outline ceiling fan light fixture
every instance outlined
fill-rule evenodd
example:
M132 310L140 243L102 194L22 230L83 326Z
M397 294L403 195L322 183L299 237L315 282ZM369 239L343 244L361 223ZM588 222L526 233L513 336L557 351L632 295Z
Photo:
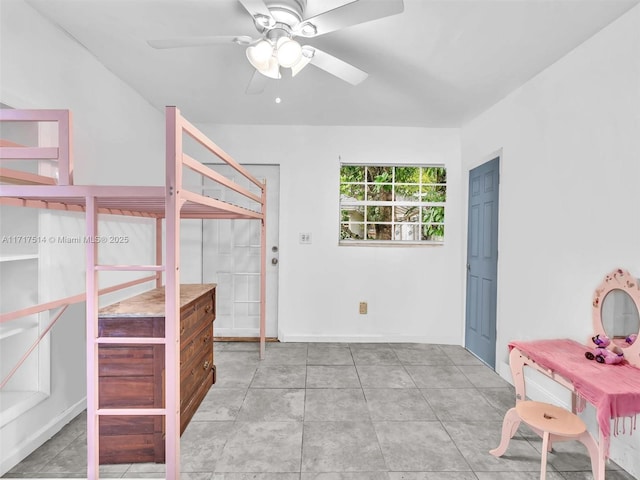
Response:
M278 40L276 48L276 56L279 63L282 67L289 68L298 63L302 56L302 48L298 42L287 37L283 37Z
M254 45L249 46L246 50L246 54L247 58L254 68L260 71L268 69L270 61L273 57L273 46L268 40L262 40Z

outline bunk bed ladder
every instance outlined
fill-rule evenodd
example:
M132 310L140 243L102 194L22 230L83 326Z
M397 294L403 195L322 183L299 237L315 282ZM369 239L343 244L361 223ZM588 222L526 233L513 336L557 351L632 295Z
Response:
M166 126L166 167L165 222L166 227L165 266L162 265L162 220L158 218L156 222L156 265L108 266L98 264L98 243L88 242L86 251L87 331L87 473L89 479L99 479L99 420L102 415L161 415L165 417L165 476L167 480L178 480L180 476L180 382L179 374L180 328L179 320L180 300L180 210L184 202L181 198L182 172L182 141L182 128L176 107L167 107ZM163 271L165 275L165 337L144 338L98 337L98 271L135 271L157 270L156 285L161 286ZM99 408L98 345L107 343L148 344L164 344L165 355L164 376L164 408L145 408L125 409ZM86 198L86 234L88 238L98 238L98 210L95 196Z
M109 344L165 344L165 350L172 350L166 348L168 343L165 338L157 337L99 337L98 320L98 305L99 285L98 275L100 271L156 271L156 283L161 283L161 272L165 270L163 265L98 265L98 248L99 242L88 240L86 248L86 262L87 272L86 276L87 360L87 479L99 479L99 425L101 416L160 415L166 415L168 408L101 408L99 402L99 379L98 358L100 345ZM98 213L96 197L86 197L86 234L88 239L98 239ZM178 479L178 475L172 475L167 471L167 479ZM155 257L161 259L160 244L156 244L160 254ZM156 223L157 230L161 228L161 220ZM167 439L172 438L167 435Z

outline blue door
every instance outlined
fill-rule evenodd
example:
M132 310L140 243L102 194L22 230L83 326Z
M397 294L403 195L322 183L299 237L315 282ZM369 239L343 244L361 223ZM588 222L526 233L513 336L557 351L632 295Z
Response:
M495 369L496 333L497 262L498 250L499 156L490 161L470 171L469 178L468 215L466 311L465 346L485 363Z

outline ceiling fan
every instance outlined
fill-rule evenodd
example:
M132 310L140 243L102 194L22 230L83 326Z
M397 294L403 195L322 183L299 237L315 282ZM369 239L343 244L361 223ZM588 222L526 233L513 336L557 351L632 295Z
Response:
M147 41L150 46L157 49L179 48L220 44L236 44L246 47L246 58L256 70L245 93L262 93L268 78L277 79L281 78L281 68L290 68L292 76L296 76L306 65L311 64L353 85L357 85L367 78L368 74L356 67L330 54L310 45L301 45L297 38L311 38L354 25L400 13L404 10L403 0L352 0L338 7L310 17L305 16L307 0L238 0L253 18L258 37L219 35L214 36L173 38Z

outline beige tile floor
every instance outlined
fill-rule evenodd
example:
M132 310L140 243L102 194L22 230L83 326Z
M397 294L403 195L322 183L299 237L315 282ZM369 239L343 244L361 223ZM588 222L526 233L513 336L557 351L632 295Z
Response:
M499 443L502 417L515 401L512 387L460 346L406 344L267 343L266 358L259 362L255 343L215 343L218 378L181 439L181 478L190 480L535 480L539 478L541 440L523 425L502 458L495 458L487 452ZM86 416L81 414L50 440L5 475L9 478L86 478ZM592 478L587 450L575 441L559 444L549 458L548 480L586 480ZM101 478L164 478L164 466L151 463L101 466ZM607 480L629 480L634 478L610 461Z

